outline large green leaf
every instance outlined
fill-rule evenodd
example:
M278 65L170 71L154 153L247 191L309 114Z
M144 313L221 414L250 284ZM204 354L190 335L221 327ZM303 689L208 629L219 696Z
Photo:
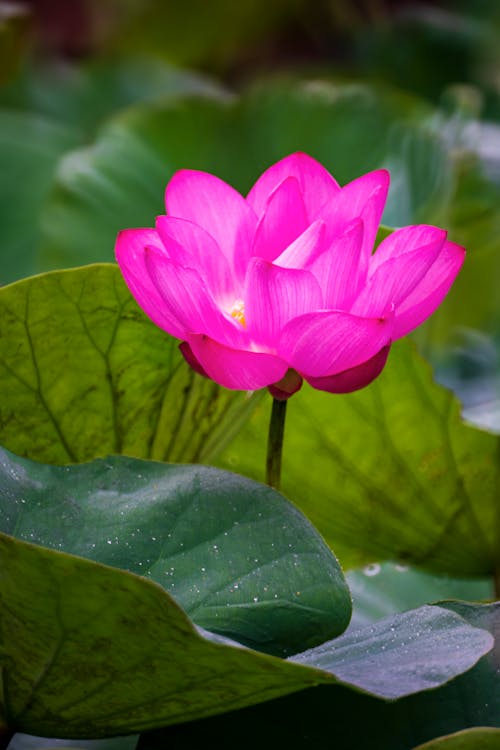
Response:
M440 685L436 677L442 669L442 659L454 652L457 668L462 672L466 670L457 665L464 659L464 668L469 656L465 649L462 653L463 633L459 632L453 633L447 616L443 615L441 622L436 616L440 607L424 606L417 609L381 620L368 627L345 634L334 640L293 657L291 661L331 672L345 683L356 686L361 690L390 700L413 694L418 683L420 691Z
M0 450L0 530L20 538L150 577L165 588L197 624L262 651L285 655L304 650L340 634L348 625L351 612L350 594L335 558L306 519L274 490L233 474L201 466L178 466L118 457L70 467L55 467L32 462Z
M203 96L222 96L220 88L193 74L175 69L158 61L139 59L101 63L79 67L38 64L35 70L29 67L10 85L0 90L0 161L2 168L0 195L0 216L2 265L0 273L0 285L43 269L38 260L43 205L53 180L58 161L64 153L89 142L97 126L104 118L136 101L161 96L163 101L173 97L197 93ZM69 245L76 240L68 236ZM0 22L0 40L3 27Z
M188 747L215 746L223 750L253 750L256 746L266 750L283 747L293 750L334 747L338 750L408 750L420 743L445 734L474 726L500 727L500 676L498 671L500 620L500 604L486 606L474 606L460 610L475 624L479 621L497 636L496 649L469 672L441 688L387 703L383 703L365 695L356 694L340 686L323 686L222 716L143 735L137 750L181 750Z
M478 328L496 334L500 324L500 307L496 281L500 276L500 216L498 210L500 199L500 186L487 178L476 157L469 153L457 161L456 184L447 210L442 217L442 225L450 231L450 238L467 248L466 261L454 284L453 289L437 313L433 315L418 334L423 343L430 344L441 343L449 339L451 327L462 328Z
M88 59L82 64L54 62L38 59L35 63L25 65L15 80L0 90L0 106L42 116L73 128L78 132L82 143L89 141L95 134L97 128L107 117L138 102L182 96L195 95L222 97L227 95L222 87L204 76L176 68L156 58L149 56L117 57L105 59Z
M427 111L419 102L364 86L313 82L282 81L260 87L232 101L193 97L188 99L134 107L107 123L92 147L68 155L61 164L55 189L44 214L44 242L42 257L44 266L65 266L112 259L116 234L121 228L152 225L155 215L164 212L163 199L165 185L175 169L187 167L211 171L246 193L263 169L292 151L302 150L319 159L343 183L368 170L385 165L393 169L394 188L387 207L387 219L398 224L437 216L450 195L451 168L448 157L439 139L417 125Z
M1 230L0 243L2 259L0 275L0 285L26 274L32 273L35 266L35 254L40 238L39 214L46 194L49 188L58 158L66 151L75 147L81 141L73 128L41 115L0 108L0 160L2 167L0 186L0 222Z
M494 596L494 587L492 578L463 578L459 579L444 575L433 574L404 565L385 562L369 564L361 569L353 569L348 572L346 577L353 599L353 613L349 629L356 629L392 614L444 599L457 599L469 601L493 600Z
M62 740L38 737L21 733L16 733L9 746L9 750L135 750L138 738L136 735L123 736L119 737L94 740L86 740L82 739L74 740Z
M157 584L129 573L18 541L2 534L0 538L1 652L4 691L3 706L9 724L18 731L52 736L97 737L109 734L125 734L160 724L189 719L269 697L316 682L322 677L313 670L242 649L214 644L198 635L180 608Z
M459 405L452 393L433 382L429 368L417 354L411 344L403 341L394 346L383 374L368 388L350 395L334 396L305 388L290 400L284 447L283 490L306 514L336 551L344 565L350 566L374 560L396 559L459 575L491 575L500 565L500 531L498 437L461 423ZM261 435L269 416L263 403L233 444L226 450L222 464L249 476L260 478L264 459Z
M152 324L137 307L126 287L116 266L97 266L70 271L37 276L0 289L0 440L8 449L34 459L56 463L78 462L114 452L163 460L207 460L231 435L254 405L246 394L225 391L211 381L195 376L178 351L177 342Z
M440 382L453 390L462 404L462 413L464 420L483 429L500 434L500 337L493 337L468 329L464 329L455 338L455 347L444 357L440 357L436 370L436 376Z
M460 616L437 607L422 608L402 619L398 616L360 632L336 655L332 644L331 674L307 665L315 659L314 649L300 664L251 651L220 637L205 638L194 629L187 617L163 589L145 578L80 558L33 545L0 533L0 661L3 681L2 710L8 726L17 731L55 736L92 737L129 733L225 711L337 679L382 696L398 693L401 660L415 661L401 688L401 694L435 687L473 666L492 646L492 638L484 630L468 626ZM432 670L419 662L419 651L433 650ZM375 685L373 661L385 660ZM389 644L387 659L381 656ZM345 644L341 636L334 644Z
M413 750L497 750L500 746L500 729L489 727L483 727L466 730L441 737L419 746Z

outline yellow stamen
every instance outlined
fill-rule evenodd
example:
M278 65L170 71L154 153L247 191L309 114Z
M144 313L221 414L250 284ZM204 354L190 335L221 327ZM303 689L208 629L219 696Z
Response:
M244 310L244 301L238 298L234 303L230 313L231 316L244 327L246 327L245 315Z

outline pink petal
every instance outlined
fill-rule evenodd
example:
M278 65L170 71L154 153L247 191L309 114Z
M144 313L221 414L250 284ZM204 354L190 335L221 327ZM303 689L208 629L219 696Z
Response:
M167 309L161 296L152 281L146 266L145 259L146 247L156 246L159 253L163 252L162 245L159 235L153 229L131 229L121 231L118 235L115 247L116 259L129 290L141 308L155 324L177 338L182 338L183 332L183 326L171 311Z
M328 248L317 256L310 264L308 268L320 282L323 293L324 307L330 309L348 309L358 293L366 278L360 267L360 260L363 244L364 227L361 219L356 219L348 225L342 234L336 236Z
M352 313L369 317L377 316L392 305L397 308L421 281L437 258L443 245L445 234L429 245L391 258L379 266L373 274L351 308Z
M188 333L198 333L209 334L229 345L242 345L247 341L248 337L244 330L239 324L225 316L215 303L206 286L196 270L180 266L153 248L148 248L146 254L146 266L152 281L162 298L164 308L182 324L182 334L181 338L185 339Z
M370 267L369 274L372 275L378 267L389 259L422 247L431 245L440 242L442 246L446 239L446 231L429 225L413 225L398 229L393 232L381 242L377 249L370 259Z
M223 304L228 304L230 300L242 295L235 288L235 283L230 272L229 263L210 234L193 222L168 216L158 216L156 224L156 228L171 259L179 264L197 269L215 299Z
M308 217L318 212L322 205L332 198L340 189L337 183L327 170L313 158L303 153L298 152L290 155L274 164L262 174L247 196L247 200L259 218L263 214L269 197L274 190L285 180L289 177L293 177L297 180L302 194Z
M252 209L241 195L225 182L208 173L191 170L181 170L174 175L167 186L165 198L168 215L189 220L200 226L212 236L225 256L240 282L243 281L247 263L251 253L252 241L257 223L257 219Z
M441 303L449 291L465 259L465 249L457 244L447 241L438 257L427 273L420 282L406 298L396 311L395 320L394 339L400 338L414 329L427 319Z
M296 269L281 268L259 258L253 258L249 265L246 281L244 298L245 302L245 316L249 334L256 340L274 348L281 330L289 320L310 311L322 308L322 294L318 283L312 274L307 271Z
M325 222L317 221L311 224L306 230L275 259L274 264L281 267L303 269L309 266L313 258L324 250Z
M187 363L196 373L202 376L207 378L209 377L206 372L198 361L194 355L188 341L184 341L179 345L179 349Z
M360 259L360 272L364 274L369 261L384 208L389 185L389 173L385 170L377 170L360 177L343 187L337 196L321 209L315 218L324 220L328 228L327 241L331 240L345 229L345 225L356 219L362 219L364 227L363 244Z
M361 364L372 357L391 340L393 324L392 316L388 315L384 318L364 318L340 311L325 311L303 315L289 322L285 327L279 340L278 353L292 367L307 378L333 375Z
M239 390L256 390L281 380L288 368L286 362L271 354L231 348L219 343L208 336L198 335L189 335L188 342L194 356L208 376L221 385L227 388Z
M386 363L390 348L389 343L370 359L357 366L331 376L316 378L308 376L307 380L311 386L317 389L333 393L340 394L349 393L365 387L371 383L382 371Z
M305 208L298 182L294 177L289 177L278 186L269 198L258 225L253 244L252 255L271 261L283 252L292 242L298 238L307 227L307 220Z

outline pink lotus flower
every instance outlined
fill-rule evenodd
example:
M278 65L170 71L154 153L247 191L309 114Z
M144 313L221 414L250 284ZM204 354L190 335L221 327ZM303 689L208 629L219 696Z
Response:
M155 229L123 230L117 238L116 256L126 282L139 305L157 325L183 342L180 347L187 361L198 372L231 389L253 390L268 386L275 397L286 398L301 387L303 377L315 388L337 393L353 391L368 385L383 369L392 342L411 331L431 315L445 297L464 260L465 249L446 240L446 231L427 225L409 226L395 231L372 253L389 186L389 175L384 169L368 173L341 188L321 164L305 154L296 152L270 167L256 182L246 199L219 178L200 171L182 170L174 174L166 189L167 215L158 216Z

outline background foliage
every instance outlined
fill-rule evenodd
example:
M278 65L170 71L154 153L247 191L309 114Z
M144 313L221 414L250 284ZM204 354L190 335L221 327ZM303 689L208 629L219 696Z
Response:
M387 704L344 686L328 684L285 696L285 682L291 690L323 680L283 661L269 680L267 656L228 649L221 670L245 670L247 695L257 688L261 699L283 696L240 711L137 736L100 740L43 739L17 733L10 749L95 748L97 750L172 747L494 748L499 741L498 608L476 603L492 599L494 578L500 579L500 9L495 1L437 0L429 3L389 0L34 0L21 5L0 2L0 442L9 452L0 478L0 529L15 539L6 556L14 580L31 580L28 598L38 609L40 633L56 633L56 607L75 604L61 582L83 564L86 573L74 580L105 587L114 576L147 607L175 612L199 674L220 645L195 633L178 603L196 624L281 655L317 644L306 640L322 621L318 644L346 626L350 606L337 559L345 570L354 601L353 622L343 639L386 616L452 597L477 602L449 609L497 636L497 647L468 673L436 690ZM191 373L177 352L176 343L145 320L111 264L116 232L126 226L150 226L161 211L164 186L178 167L210 170L245 192L269 164L294 150L305 150L326 165L341 183L382 165L391 171L391 191L383 221L389 227L411 223L438 223L467 248L466 264L443 307L406 342L394 347L384 374L367 390L339 399L305 389L289 402L283 490L304 515L280 498L256 511L265 488L222 473L243 504L238 511L221 501L217 522L197 505L200 487L206 487L206 466L186 470L154 461L211 463L261 481L269 398L227 392ZM268 576L285 592L282 612L301 612L295 633L275 610L267 631ZM40 689L25 707L29 722L17 728L42 734L43 722L32 719L46 698L42 677L26 672ZM211 704L202 688L194 698L200 715L221 708L236 683L222 681ZM247 539L244 505L249 492L255 512L263 512L260 537ZM126 513L135 512L133 529L119 516L124 485L138 477ZM131 573L102 568L102 562L161 582L173 600ZM218 603L238 599L238 607L228 608L223 627L213 625ZM286 525L286 534L272 552L273 524ZM162 517L168 535L159 552L155 527ZM117 609L93 635L107 638ZM106 486L104 466L116 470L116 485ZM110 503L106 518L94 515L104 497ZM64 721L43 731L65 737ZM9 588L9 606L26 606ZM59 570L49 585L40 570ZM320 613L336 611L337 628ZM110 463L78 464L111 455ZM231 581L221 581L221 570L233 572ZM199 606L197 585L208 595Z

